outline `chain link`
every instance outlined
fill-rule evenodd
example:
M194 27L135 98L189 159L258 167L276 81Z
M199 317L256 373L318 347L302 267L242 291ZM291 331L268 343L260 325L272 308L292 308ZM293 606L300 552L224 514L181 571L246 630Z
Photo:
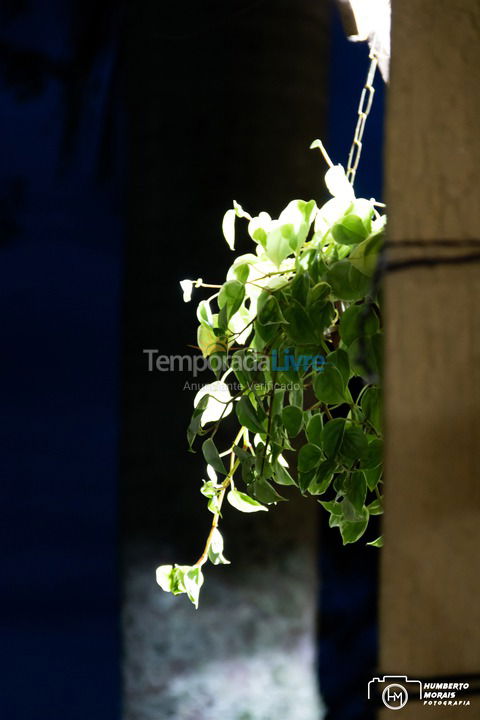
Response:
M373 42L369 53L370 65L366 81L362 91L358 108L358 119L351 148L349 153L347 167L347 178L353 186L355 177L362 151L362 142L366 121L371 109L372 104L375 91L373 84L378 64L378 55Z

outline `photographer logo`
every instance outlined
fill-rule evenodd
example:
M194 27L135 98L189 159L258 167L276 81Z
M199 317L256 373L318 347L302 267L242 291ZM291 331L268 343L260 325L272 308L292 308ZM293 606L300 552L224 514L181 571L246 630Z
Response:
M382 693L382 701L387 708L394 710L400 709L405 706L408 700L408 693L403 686L395 683L385 687Z
M398 710L403 708L407 703L409 699L409 690L411 695L417 699L422 699L422 685L420 681L408 679L406 676L385 676L382 678L373 678L368 684L368 691L367 696L369 700L379 696L384 706L392 710Z
M410 701L420 701L423 706L460 707L470 707L470 699L464 696L471 692L470 683L461 680L455 681L449 678L424 681L410 679L406 676L387 675L382 678L374 677L368 684L367 698L383 705L390 710L400 710Z

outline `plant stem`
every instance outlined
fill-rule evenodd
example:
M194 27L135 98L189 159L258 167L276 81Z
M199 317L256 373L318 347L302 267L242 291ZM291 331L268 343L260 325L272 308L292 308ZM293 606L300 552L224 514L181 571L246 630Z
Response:
M233 442L230 450L231 454L231 467L224 481L222 482L220 491L218 497L218 509L213 518L212 523L203 552L193 567L200 567L207 561L209 549L212 541L214 532L218 526L219 517L225 493L228 487L232 483L234 473L235 473L240 463L239 459L233 460L234 456L234 448L241 437L245 435L245 429L242 425Z
M326 414L330 421L331 420L333 419L333 418L331 414L327 405L325 404L323 404L323 412Z
M192 567L202 567L208 559L208 553L213 537L214 531L217 529L220 515L221 508L226 490L231 482L234 474L239 465L240 461L237 459L222 484L218 497L218 510L214 515L212 523L206 542L204 549L200 557Z
M318 140L316 145L322 154L325 161L329 167L329 168L333 167L333 163L328 154L323 144L320 140Z

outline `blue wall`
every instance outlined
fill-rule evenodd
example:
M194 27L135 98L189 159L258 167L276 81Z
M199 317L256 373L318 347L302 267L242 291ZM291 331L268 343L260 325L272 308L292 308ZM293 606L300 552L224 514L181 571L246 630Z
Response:
M1 349L0 356L2 557L0 579L0 716L6 720L119 720L119 610L117 564L117 460L119 421L120 292L122 265L123 223L122 219L123 165L121 154L122 115L116 99L117 15L104 25L94 47L78 25L78 3L41 2L4 6L0 36L0 277ZM93 4L83 3L84 21L98 22Z

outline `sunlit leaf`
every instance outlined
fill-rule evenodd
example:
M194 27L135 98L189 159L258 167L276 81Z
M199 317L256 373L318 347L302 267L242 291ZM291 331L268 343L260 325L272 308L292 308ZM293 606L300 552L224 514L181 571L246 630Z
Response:
M235 508L240 511L246 513L251 513L261 511L267 511L268 509L253 498L246 494L235 489L233 489L228 492L227 497L228 502Z
M224 544L223 538L217 527L213 531L208 553L209 560L215 565L222 564L230 564L230 561L225 558L223 554Z

